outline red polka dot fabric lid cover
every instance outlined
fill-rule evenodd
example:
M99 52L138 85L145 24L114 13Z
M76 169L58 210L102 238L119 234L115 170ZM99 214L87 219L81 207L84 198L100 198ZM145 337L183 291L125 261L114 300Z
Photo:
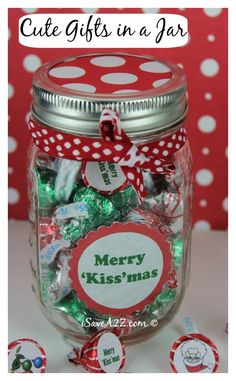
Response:
M165 89L172 76L172 71L169 65L151 58L124 54L107 54L79 56L58 62L48 70L48 77L53 83L71 91L72 94L92 94L97 95L114 94L115 97L132 95L134 97L142 92L144 92L159 88Z

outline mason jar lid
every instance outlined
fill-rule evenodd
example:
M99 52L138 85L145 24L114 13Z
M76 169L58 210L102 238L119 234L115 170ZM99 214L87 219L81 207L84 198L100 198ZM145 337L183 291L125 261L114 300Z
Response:
M142 56L124 53L102 53L100 54L89 54L66 58L47 63L40 67L35 73L33 79L33 98L32 111L34 116L43 123L53 128L75 134L90 136L95 136L99 134L98 123L103 108L110 108L118 112L121 120L121 126L130 137L138 137L152 134L178 123L185 117L187 105L186 96L186 78L184 72L178 65L158 60L148 56Z

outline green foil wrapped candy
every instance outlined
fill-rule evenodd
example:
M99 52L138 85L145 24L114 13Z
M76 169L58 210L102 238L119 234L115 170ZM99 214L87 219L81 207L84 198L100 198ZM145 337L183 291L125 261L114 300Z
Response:
M126 209L130 209L138 207L139 203L138 202L138 196L136 192L131 185L124 189L111 195L110 199L115 207L119 210L123 212L128 210Z
M86 325L86 319L90 316L92 317L93 315L90 310L88 310L85 303L79 299L78 298L76 293L72 291L72 292L62 299L55 304L54 307L57 310L62 312L67 315L71 317L80 324L82 325Z
M65 225L65 226L62 233L63 239L70 241L75 241L79 238L86 234L94 227L90 220L87 218L79 220L80 219L75 219L71 220L71 222Z
M174 289L170 289L168 288L166 289L156 297L155 302L157 305L162 306L166 304L169 304L176 296L176 290Z
M82 218L75 218L70 221L64 228L62 234L64 239L74 241L83 236L90 231L102 225L108 225L112 223L120 217L120 213L109 199L96 192L90 188L83 187L76 192L74 196L74 202L84 202L87 206L88 217Z
M183 254L183 241L181 239L177 239L177 238L173 240L172 251L174 263L175 267L177 268L181 266Z
M57 202L55 194L55 185L56 173L53 171L49 169L36 168L35 171L37 181L38 191L38 200L39 208L42 209L47 209L51 208L56 205Z

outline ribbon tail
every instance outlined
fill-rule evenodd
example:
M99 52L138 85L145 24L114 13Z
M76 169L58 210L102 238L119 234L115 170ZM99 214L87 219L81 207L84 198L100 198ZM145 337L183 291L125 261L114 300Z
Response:
M143 176L142 171L140 168L136 167L122 167L122 169L130 183L133 187L136 192L137 192L139 201L139 204L141 204L146 194L144 187Z

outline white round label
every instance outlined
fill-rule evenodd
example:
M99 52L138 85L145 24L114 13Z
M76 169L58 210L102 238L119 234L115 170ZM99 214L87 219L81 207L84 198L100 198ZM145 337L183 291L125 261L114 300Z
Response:
M150 298L155 296L161 291L165 280L166 282L170 264L170 258L168 254L168 249L162 235L158 235L157 230L143 225L117 223L109 227L102 227L98 231L90 233L84 240L80 240L78 247L74 251L70 265L71 270L70 275L73 284L73 288L77 291L80 298L84 299L89 306L102 312L108 312L112 313L132 311L144 307L145 303L147 304Z
M31 339L19 339L9 344L8 349L8 371L11 373L45 373L46 361L45 352L41 346L35 341Z
M87 162L84 169L83 178L86 184L94 188L99 191L106 192L112 192L119 189L127 180L125 175L120 166L112 162L106 162L100 161L102 162Z
M209 339L201 334L192 334L190 335L181 337L175 342L173 346L170 354L171 360L171 365L173 370L178 373L210 373L215 372L218 366L218 354L217 349L214 343Z
M118 372L121 366L123 358L123 350L122 345L118 337L114 334L110 332L109 332L102 334L99 340L97 346L97 357L101 368L104 372L109 373L114 373Z

